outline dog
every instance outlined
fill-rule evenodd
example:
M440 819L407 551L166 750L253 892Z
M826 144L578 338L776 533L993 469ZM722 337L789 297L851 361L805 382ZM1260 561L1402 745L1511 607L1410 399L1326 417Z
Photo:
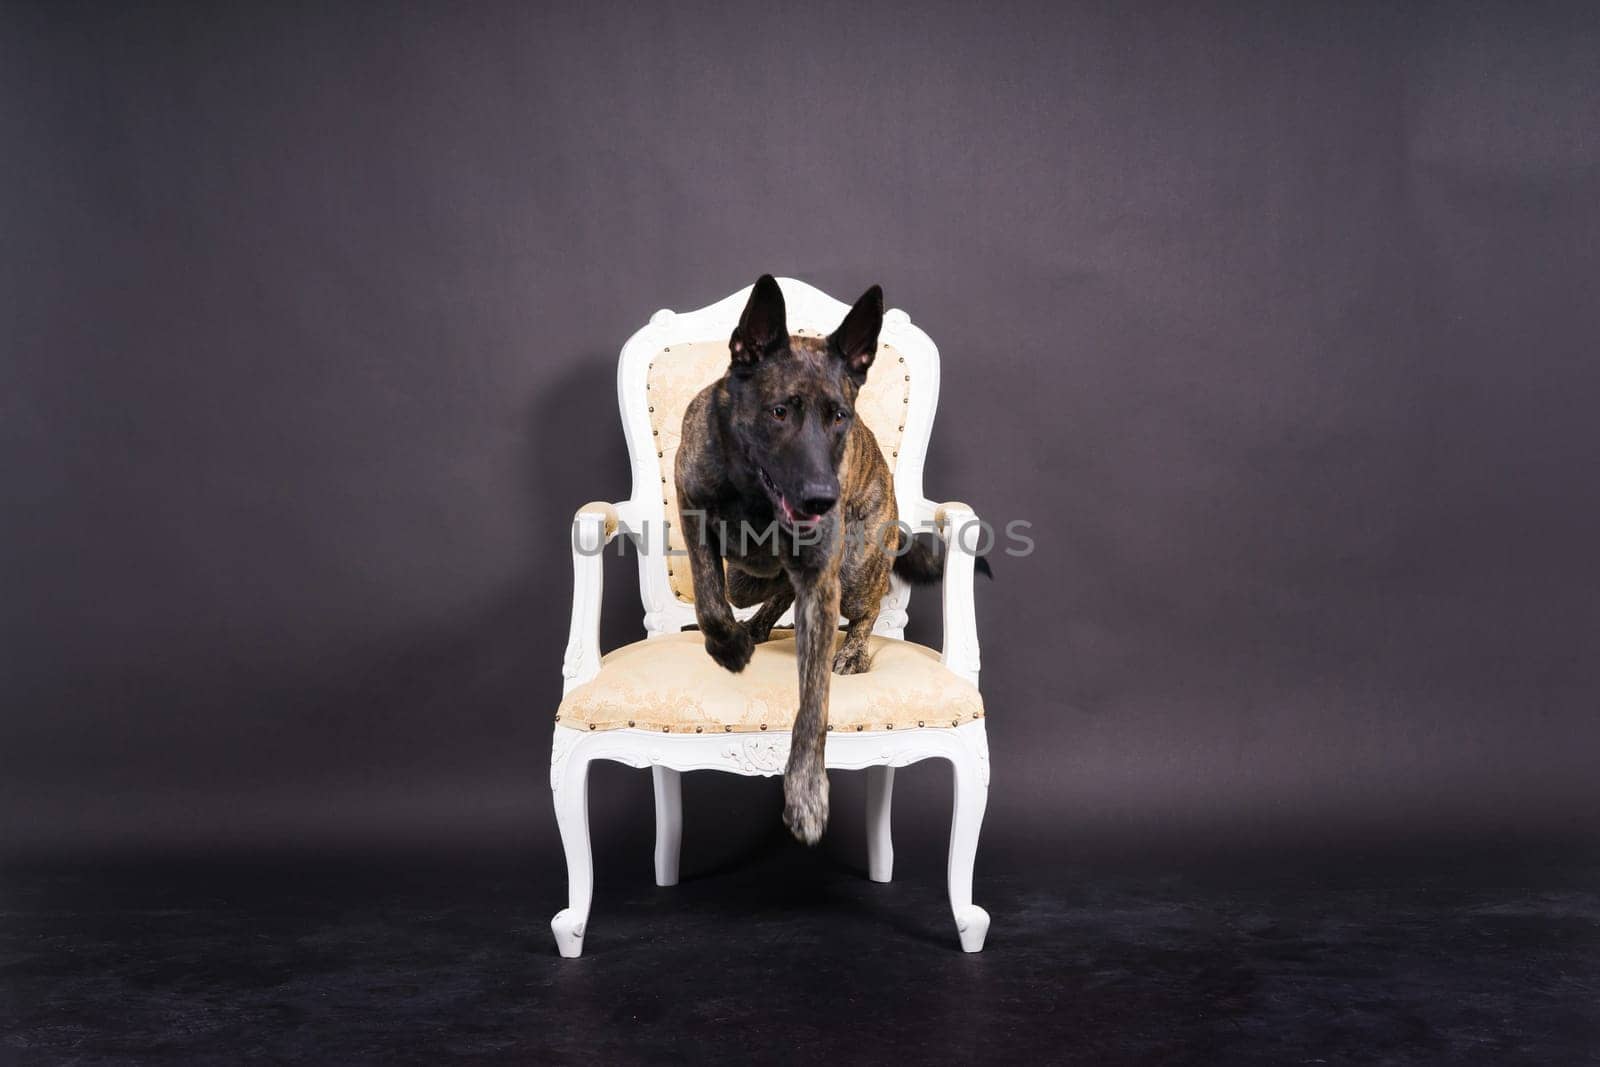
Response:
M898 520L891 473L872 431L855 416L855 400L873 364L883 317L883 291L875 284L856 301L836 330L826 338L789 335L783 294L771 274L755 283L729 343L730 361L725 375L693 398L685 412L675 474L682 527L691 571L697 622L708 654L728 671L739 672L793 603L800 697L784 779L784 823L806 845L819 841L828 817L828 785L824 760L830 673L853 674L869 669L869 639L893 571L916 584L937 581L943 574L944 544L934 537L911 537ZM760 604L756 614L741 623L731 610ZM839 616L846 620L844 639L834 652Z

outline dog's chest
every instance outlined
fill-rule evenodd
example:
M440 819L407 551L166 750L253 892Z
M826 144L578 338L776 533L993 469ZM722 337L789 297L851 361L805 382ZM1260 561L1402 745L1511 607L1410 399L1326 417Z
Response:
M812 541L826 542L831 531L825 528L798 548L791 533L782 529L775 521L770 507L752 506L741 500L733 500L706 509L706 532L712 546L729 564L757 577L774 577L782 571L785 560L794 561L815 551L817 547Z

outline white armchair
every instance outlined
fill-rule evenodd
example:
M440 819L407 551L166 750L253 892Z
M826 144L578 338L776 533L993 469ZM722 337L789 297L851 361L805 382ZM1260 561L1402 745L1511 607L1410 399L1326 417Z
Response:
M682 631L695 620L688 568L674 566L682 551L672 473L684 408L698 391L724 373L728 339L750 292L747 288L693 314L660 311L622 348L617 390L632 463L633 495L626 502L588 504L578 510L573 527L574 592L562 703L555 720L550 782L568 868L569 904L551 920L559 952L568 958L581 955L592 897L593 873L587 818L588 767L596 759L652 768L656 814L655 875L659 886L676 884L682 825L680 775L685 770L718 770L747 775L782 775L788 756L790 727L799 701L792 639L777 631L739 675L726 672L705 653L699 633ZM935 529L948 545L943 588L944 637L941 653L904 641L908 589L896 578L874 629L872 667L861 675L832 677L826 766L867 772L868 868L872 881L889 882L893 863L890 816L895 768L934 757L952 764L955 789L947 882L960 943L968 953L981 950L991 920L972 900L972 873L990 779L973 596L977 516L965 503L935 504L922 496L922 470L938 392L938 352L931 340L898 309L886 313L876 362L856 405L892 466L900 519L916 529ZM602 657L599 647L603 549L619 533L636 545L647 638ZM779 280L795 333L826 333L841 320L849 307L792 278Z

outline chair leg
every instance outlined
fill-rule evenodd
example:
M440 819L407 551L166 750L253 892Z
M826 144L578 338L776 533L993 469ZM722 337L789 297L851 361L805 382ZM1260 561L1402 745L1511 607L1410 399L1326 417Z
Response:
M575 958L581 955L593 893L593 870L587 810L587 783L589 759L569 745L567 753L558 755L552 766L552 783L554 806L568 869L568 907L554 915L551 925L561 957Z
M657 766L652 768L656 822L654 861L656 885L664 887L678 883L682 826L681 775L679 771Z
M868 873L871 880L882 883L891 882L894 856L891 832L891 808L895 768L888 766L872 766L867 769L867 831Z
M965 952L977 952L982 949L990 923L990 917L984 909L972 903L972 880L979 834L987 802L987 753L981 761L977 750L967 749L952 760L954 792L952 822L948 864L948 881L950 900L962 947Z

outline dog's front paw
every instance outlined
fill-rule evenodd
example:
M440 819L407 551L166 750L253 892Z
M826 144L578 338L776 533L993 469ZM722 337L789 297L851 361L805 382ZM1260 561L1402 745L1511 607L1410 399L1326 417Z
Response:
M783 816L784 822L796 839L807 845L817 845L827 824L829 787L826 772L820 765L812 765L804 769L791 768L785 775L784 784L786 802Z
M863 647L853 649L846 645L836 653L832 666L832 673L843 675L851 675L866 672L870 665L870 657L868 649Z
M717 663L732 672L737 673L743 670L753 656L754 643L749 632L743 625L735 623L725 632L706 631L704 639L706 650Z

